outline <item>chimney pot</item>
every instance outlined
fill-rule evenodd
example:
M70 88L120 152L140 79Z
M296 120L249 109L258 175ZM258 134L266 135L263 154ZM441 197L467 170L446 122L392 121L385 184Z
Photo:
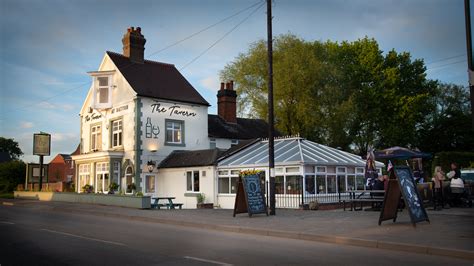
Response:
M237 93L233 89L233 81L225 83L221 82L221 90L219 90L217 94L218 102L218 115L222 118L229 123L237 123L236 110L236 103ZM225 89L223 88L225 84Z
M230 82L230 90L233 90L234 86L234 83L232 79Z
M131 62L142 64L144 63L144 53L146 40L141 33L141 28L139 27L136 28L136 32L134 27L129 27L124 35L122 39L123 49L123 55L129 58Z

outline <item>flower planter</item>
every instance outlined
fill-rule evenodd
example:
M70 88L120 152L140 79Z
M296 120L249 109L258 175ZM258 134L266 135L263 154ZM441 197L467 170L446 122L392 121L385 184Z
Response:
M197 203L197 209L213 209L213 203Z

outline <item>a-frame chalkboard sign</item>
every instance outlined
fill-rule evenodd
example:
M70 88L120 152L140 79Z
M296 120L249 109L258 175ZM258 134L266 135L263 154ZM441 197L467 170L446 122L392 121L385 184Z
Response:
M389 182L387 190L385 194L384 201L380 215L379 221L379 225L381 225L382 221L393 219L393 223L396 221L398 210L398 205L402 196L406 207L410 215L411 221L414 227L418 222L425 221L429 221L426 211L423 206L423 202L419 194L410 168L406 166L396 166L391 169Z
M265 213L268 217L267 207L265 203L265 197L263 192L261 188L259 175L247 175L249 176L239 177L237 192L235 201L234 210L233 216L240 213L248 213L250 218L253 214Z

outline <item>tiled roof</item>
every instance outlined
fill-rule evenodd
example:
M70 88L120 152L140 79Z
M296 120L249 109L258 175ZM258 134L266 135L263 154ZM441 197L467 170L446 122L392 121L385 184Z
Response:
M181 74L174 65L147 60L143 64L135 63L131 63L129 58L117 53L107 51L107 55L111 58L114 63L131 86L137 93L140 96L156 98L167 100L184 102L209 106L209 104L199 93Z
M217 149L209 149L205 150L197 150L193 151L175 150L170 154L159 164L158 168L176 168L185 167L204 166L215 165L218 159L225 151Z
M237 118L237 123L230 123L226 122L223 118L217 115L208 114L208 136L211 138L219 138L236 139L240 140L249 139L264 138L268 137L268 124L263 120L259 119L255 119ZM275 131L275 135L279 136L279 133Z

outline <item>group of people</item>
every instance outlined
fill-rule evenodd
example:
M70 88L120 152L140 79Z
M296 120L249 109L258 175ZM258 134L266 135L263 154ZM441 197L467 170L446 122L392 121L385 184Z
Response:
M464 183L461 177L461 173L456 163L451 163L451 171L446 174L445 173L440 166L436 166L433 175L432 180L434 183L434 190L435 208L436 210L436 205L441 204L439 205L444 206L444 202L447 200L449 205L454 205L458 199L465 195ZM449 190L443 192L443 188L442 183L448 178L450 182ZM447 191L451 195L445 195Z

